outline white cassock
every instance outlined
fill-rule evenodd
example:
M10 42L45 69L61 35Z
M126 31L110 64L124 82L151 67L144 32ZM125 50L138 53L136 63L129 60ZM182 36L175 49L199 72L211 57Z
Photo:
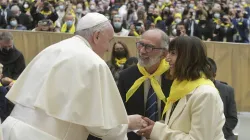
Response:
M86 140L90 133L105 140L127 140L126 136L128 124L127 114L115 82L109 69L105 62L92 50L88 42L83 38L79 36L75 36L48 47L35 57L20 76L14 85L6 96L11 101L16 105L10 116L4 121L2 126L3 130L4 140Z

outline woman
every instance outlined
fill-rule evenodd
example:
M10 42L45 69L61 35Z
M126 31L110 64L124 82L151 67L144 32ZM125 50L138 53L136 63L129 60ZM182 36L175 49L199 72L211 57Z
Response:
M123 42L119 41L117 42L113 45L113 47L111 56L111 60L108 62L107 63L111 71L116 82L117 83L119 76L119 72L124 69L123 68L125 63L129 57L129 52L127 46Z
M224 140L224 136L222 130L222 128L225 122L225 118L223 112L223 104L219 94L212 81L208 79L212 78L211 67L208 62L205 50L205 46L200 39L195 37L181 36L170 42L169 47L169 52L167 56L167 60L169 63L169 72L173 79L175 79L172 85L169 97L167 99L163 114L166 113L165 123L154 122L147 118L143 118L148 122L148 126L137 132L140 135L153 140L191 140L189 139L198 140Z

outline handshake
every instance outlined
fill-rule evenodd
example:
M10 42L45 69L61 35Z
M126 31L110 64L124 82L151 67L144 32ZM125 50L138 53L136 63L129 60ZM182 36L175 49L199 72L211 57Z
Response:
M143 136L149 139L154 125L155 123L155 122L146 117L144 117L140 115L129 115L128 118L129 122L128 127L129 131L135 131L139 136Z

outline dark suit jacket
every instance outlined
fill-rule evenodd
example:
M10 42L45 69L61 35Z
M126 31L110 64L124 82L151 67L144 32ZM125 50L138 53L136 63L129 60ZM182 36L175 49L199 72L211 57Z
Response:
M7 99L6 100L5 96L7 92L6 88L2 86L0 86L0 114L1 122L3 122L6 118L7 116L6 111L7 107L6 109Z
M120 75L118 82L118 87L123 100L127 111L128 115L137 114L144 116L145 116L144 103L144 84L141 85L134 94L129 100L128 102L124 102L126 101L126 94L127 92L137 79L138 79L143 76L142 75L139 71L137 66L135 65L121 72ZM163 92L167 98L169 96L170 88L172 84L172 81L168 80L165 78L165 74L162 75L161 83ZM134 133L132 132L133 133L128 133L128 139L131 140L140 140L141 138ZM162 112L165 105L162 101L162 103L161 110Z
M226 120L225 124L223 128L224 135L226 139L229 137L234 135L232 131L236 126L238 121L237 117L237 113L235 101L234 96L234 89L230 86L222 83L218 81L214 81L214 83L219 92L223 102L224 106L224 113Z
M218 40L215 41L223 41L224 37L226 38L226 42L234 42L233 35L237 33L237 31L235 27L231 28L230 26L225 32L225 28L223 27L221 27L215 30L215 34L219 35L218 36Z

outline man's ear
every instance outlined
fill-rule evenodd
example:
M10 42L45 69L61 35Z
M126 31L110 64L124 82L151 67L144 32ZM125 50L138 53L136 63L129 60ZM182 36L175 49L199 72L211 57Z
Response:
M98 43L100 34L100 31L96 31L98 32L94 32L93 37L93 41L96 45Z

